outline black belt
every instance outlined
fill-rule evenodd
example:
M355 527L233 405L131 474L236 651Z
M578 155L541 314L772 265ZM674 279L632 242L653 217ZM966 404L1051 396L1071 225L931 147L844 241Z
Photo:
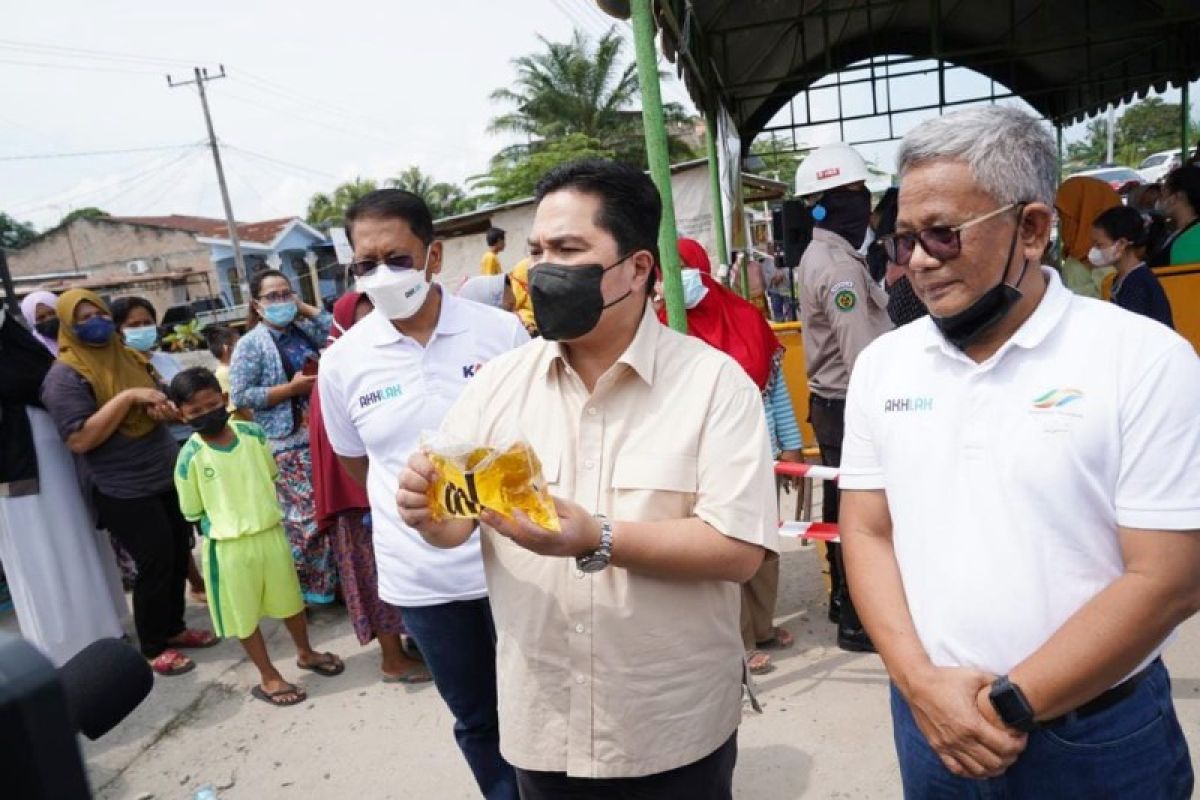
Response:
M1081 719L1089 717L1111 708L1133 695L1140 684L1147 676L1150 671L1160 663L1161 659L1156 659L1148 667L1069 713L1040 723L1044 727L1052 727L1060 725L1073 719Z
M825 398L815 394L810 394L810 401L814 404L827 409L832 409L846 406L846 399L837 399Z

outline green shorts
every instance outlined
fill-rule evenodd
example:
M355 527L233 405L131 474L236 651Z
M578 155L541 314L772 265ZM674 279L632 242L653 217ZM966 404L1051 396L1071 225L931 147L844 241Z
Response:
M263 617L283 619L299 613L305 608L289 544L282 525L265 531L232 539L205 539L202 548L202 568L210 613L217 636L244 639L252 635Z

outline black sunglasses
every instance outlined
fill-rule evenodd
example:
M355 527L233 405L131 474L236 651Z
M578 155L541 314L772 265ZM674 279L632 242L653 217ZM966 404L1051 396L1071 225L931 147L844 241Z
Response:
M923 250L932 258L939 261L946 261L958 257L962 250L961 234L963 230L983 222L1015 208L1019 210L1024 207L1025 203L1012 203L955 226L934 226L914 232L896 233L881 237L880 241L889 260L899 266L905 267L909 265L917 243L919 242Z
M365 260L349 263L348 268L349 273L356 277L364 277L370 275L382 264L394 272L400 272L415 269L415 261L410 255L393 255L380 260Z

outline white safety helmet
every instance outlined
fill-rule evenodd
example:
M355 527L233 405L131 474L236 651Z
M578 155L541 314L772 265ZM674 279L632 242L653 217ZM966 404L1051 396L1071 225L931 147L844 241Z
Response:
M799 165L796 175L796 195L802 197L814 195L856 182L865 181L869 178L866 162L849 144L837 142L822 146L813 152Z

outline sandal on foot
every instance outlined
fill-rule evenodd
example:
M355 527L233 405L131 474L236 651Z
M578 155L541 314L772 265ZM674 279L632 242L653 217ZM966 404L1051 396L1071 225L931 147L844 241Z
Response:
M386 684L395 684L414 685L426 683L432 681L432 676L428 668L423 665L419 664L411 667L397 675L382 674L381 681Z
M270 693L260 685L255 685L250 692L253 697L278 707L292 706L304 702L307 698L306 692L302 688L289 684L285 687Z
M150 661L151 668L157 674L169 677L185 674L195 668L195 662L176 650L168 649Z
M187 629L167 642L173 647L200 649L212 647L221 642L220 638L210 631L194 629Z
M301 669L313 672L324 677L331 677L339 675L344 671L345 667L343 662L333 653L326 652L319 655L319 660L313 663L307 665L297 661L297 667Z
M748 671L753 675L763 675L772 672L775 668L768 654L758 650L751 650L746 653L746 660Z
M772 629L772 634L770 638L766 640L757 642L756 647L760 649L773 649L778 650L791 648L795 643L795 639L794 635L785 629L777 626Z

